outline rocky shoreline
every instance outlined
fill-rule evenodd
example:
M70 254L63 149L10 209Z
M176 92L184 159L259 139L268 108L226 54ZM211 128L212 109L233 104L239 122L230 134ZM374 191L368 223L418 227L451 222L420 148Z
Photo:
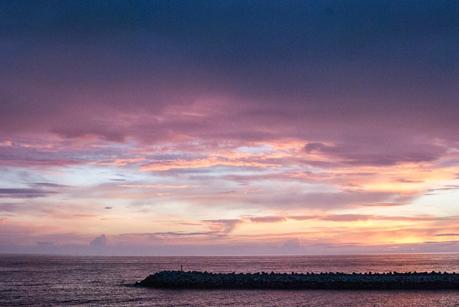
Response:
M389 273L272 273L263 272L259 273L214 273L194 271L185 272L181 271L162 271L151 275L136 284L136 286L158 288L183 289L318 289L341 290L392 290L401 289L424 290L434 290L459 289L459 273L424 272L402 273L393 272Z

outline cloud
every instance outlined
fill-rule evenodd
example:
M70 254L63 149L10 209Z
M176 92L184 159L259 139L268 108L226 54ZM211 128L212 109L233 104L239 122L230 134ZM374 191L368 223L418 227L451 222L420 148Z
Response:
M108 242L108 241L107 237L103 234L93 239L89 244L91 248L97 248L95 249L105 248Z
M436 234L436 236L443 237L452 237L459 236L459 233L438 233L440 234Z
M432 145L428 143L408 141L404 140L401 142L391 138L382 138L375 137L375 139L358 140L351 142L339 144L329 145L321 143L308 143L304 146L306 153L318 153L336 159L343 163L354 165L363 165L386 166L402 163L410 163L431 162L436 160L446 153L446 148L436 145Z
M427 193L432 193L444 191L450 191L459 190L459 185L457 185L449 184L444 186L432 188L427 190Z
M0 231L10 233L10 237L0 237L0 246L4 252L43 252L60 254L67 253L88 255L93 254L118 255L220 255L301 254L324 254L372 252L391 252L427 251L457 251L457 241L441 239L457 234L457 217L440 218L428 216L412 217L394 216L337 215L305 216L299 218L330 220L342 223L364 220L383 221L378 227L355 227L347 228L344 223L336 227L310 227L306 232L278 233L249 233L230 236L223 236L211 231L178 231L143 233L124 233L111 235L109 245L107 236L101 235L94 238L88 246L86 237L76 233L40 234L35 227L19 227L12 224L0 224ZM241 218L237 223L252 223L249 219ZM402 221L411 223L393 224L388 221ZM416 240L402 243L407 238ZM37 244L37 242L48 242L53 244ZM287 221L296 216L286 216Z
M382 215L362 214L322 214L318 215L297 215L277 216L273 216L263 222L269 223L281 221L292 220L302 221L309 220L329 221L336 222L345 222L368 221L400 221L423 222L421 221L432 222L453 220L457 217L446 217L424 216L386 216ZM253 222L258 222L251 219L249 220Z
M37 182L33 183L34 186L46 188L62 188L69 187L66 185L58 184L54 183L46 182Z
M258 223L269 223L282 222L286 220L285 217L279 216L260 216L256 217L249 217L249 219L251 222Z
M16 203L10 202L12 203L0 203L0 212L4 213L15 214L29 214L32 212L39 212L44 210L41 206L32 206L31 204L27 203Z
M219 219L215 220L205 220L202 222L206 223L211 230L212 234L225 235L226 235L232 232L235 228L241 221L238 219Z
M406 205L406 203L377 203L373 204L365 204L361 206L368 207L395 207L399 206Z
M238 195L233 198L229 198L224 201L237 201L250 204L257 207L266 208L315 209L349 208L363 206L370 204L380 204L388 201L393 200L400 204L406 204L407 202L402 195L396 192L388 192L352 191L320 192L296 192L290 193L288 191L272 191L269 195L264 191L247 195ZM205 199L200 198L199 201L205 201Z
M403 253L459 252L459 241L413 243L409 244L381 244L367 245L351 243L347 244L315 243L304 242L296 238L274 242L261 242L246 244L242 243L236 244L198 244L194 245L184 244L169 245L165 244L132 245L128 248L123 244L111 246L107 246L103 249L92 249L86 245L72 244L36 244L27 246L10 244L0 244L1 250L10 253L18 253L25 254L36 253L41 254L46 253L51 254L66 255L70 254L77 255L108 255L131 256L143 255L158 256L181 256L185 255L202 256L207 256L211 255L220 256L230 256L277 255L281 254L286 255L335 255L339 253L345 255L366 254ZM171 269L175 269L177 264L171 263Z
M436 223L435 218L415 215L416 211L447 215L454 211L454 200L439 197L434 208L424 205L424 195L456 189L458 172L459 112L457 84L459 52L456 3L446 0L428 0L417 3L374 0L371 5L359 0L350 0L345 3L329 1L209 1L205 2L163 1L43 1L31 3L0 2L0 28L5 34L0 45L0 150L0 210L8 218L1 223L20 227L26 220L31 229L18 236L18 242L57 242L53 249L85 245L87 249L104 246L105 253L117 239L128 246L131 238L152 244L179 246L162 252L190 251L184 245L192 243L210 252L214 243L232 253L230 241L243 251L272 251L298 237L278 229L302 219L326 227L310 230L316 238L327 239L327 247L310 240L307 245L322 250L343 244L344 230L337 227L363 221L420 224ZM371 233L376 243L385 241L380 228L345 230L352 239L342 249L354 248L365 239L360 233ZM458 231L448 222L448 227L427 230L406 230L407 237L430 236L436 240ZM265 229L264 247L241 238L247 227ZM13 227L1 232L0 239L8 240L19 232ZM408 203L411 216L389 216ZM80 232L92 228L92 236L111 230L93 240ZM383 232L397 240L403 230ZM304 245L292 244L292 250L303 251ZM267 237L271 230L283 239ZM132 233L124 235L127 226Z
M350 141L356 133L368 136L388 133L404 141L412 134L455 139L457 105L454 87L455 66L457 55L454 8L450 1L427 1L414 7L407 4L397 4L397 11L386 1L377 1L370 7L357 0L347 4L346 8L333 3L266 2L250 5L240 2L229 5L216 2L190 5L175 1L141 2L135 7L128 3L92 4L63 1L47 7L48 13L19 4L3 6L0 27L9 33L1 59L6 68L0 75L2 87L0 129L8 133L55 133L64 138L83 138L94 136L114 142L125 142L130 138L148 142L189 139L255 141L284 138L315 139L334 141ZM411 161L431 160L436 155L413 152L403 152L402 158ZM397 157L389 155L379 163L393 163ZM366 164L374 161L372 156L367 157ZM188 14L189 10L195 12L194 18Z
M143 242L160 242L163 244L178 244L178 242L187 243L191 244L197 240L217 240L227 238L238 224L242 223L243 221L239 219L218 219L214 220L204 220L199 223L180 223L180 225L193 226L203 226L209 230L197 231L165 231L141 233L124 233L117 236L123 240L139 240Z
M56 192L50 191L41 189L27 188L0 188L0 197L9 198L32 198L45 197Z

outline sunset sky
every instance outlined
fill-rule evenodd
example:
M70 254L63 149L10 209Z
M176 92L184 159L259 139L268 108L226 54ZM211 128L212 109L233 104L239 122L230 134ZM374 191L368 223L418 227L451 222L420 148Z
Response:
M127 255L221 255L378 253L383 252L459 252L459 3L453 0L245 1L4 1L0 1L0 252Z

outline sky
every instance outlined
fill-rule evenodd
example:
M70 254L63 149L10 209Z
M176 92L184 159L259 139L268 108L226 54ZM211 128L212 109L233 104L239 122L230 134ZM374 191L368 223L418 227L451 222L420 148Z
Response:
M264 255L426 252L459 252L459 3L454 0L421 0L219 1L100 1L12 1L0 0L0 252L99 255Z

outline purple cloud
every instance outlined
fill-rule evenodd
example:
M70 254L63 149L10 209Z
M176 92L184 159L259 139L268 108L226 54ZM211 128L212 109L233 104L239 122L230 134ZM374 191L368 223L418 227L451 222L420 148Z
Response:
M108 241L107 237L103 234L93 239L89 244L91 248L97 248L95 249L105 248L108 242Z

